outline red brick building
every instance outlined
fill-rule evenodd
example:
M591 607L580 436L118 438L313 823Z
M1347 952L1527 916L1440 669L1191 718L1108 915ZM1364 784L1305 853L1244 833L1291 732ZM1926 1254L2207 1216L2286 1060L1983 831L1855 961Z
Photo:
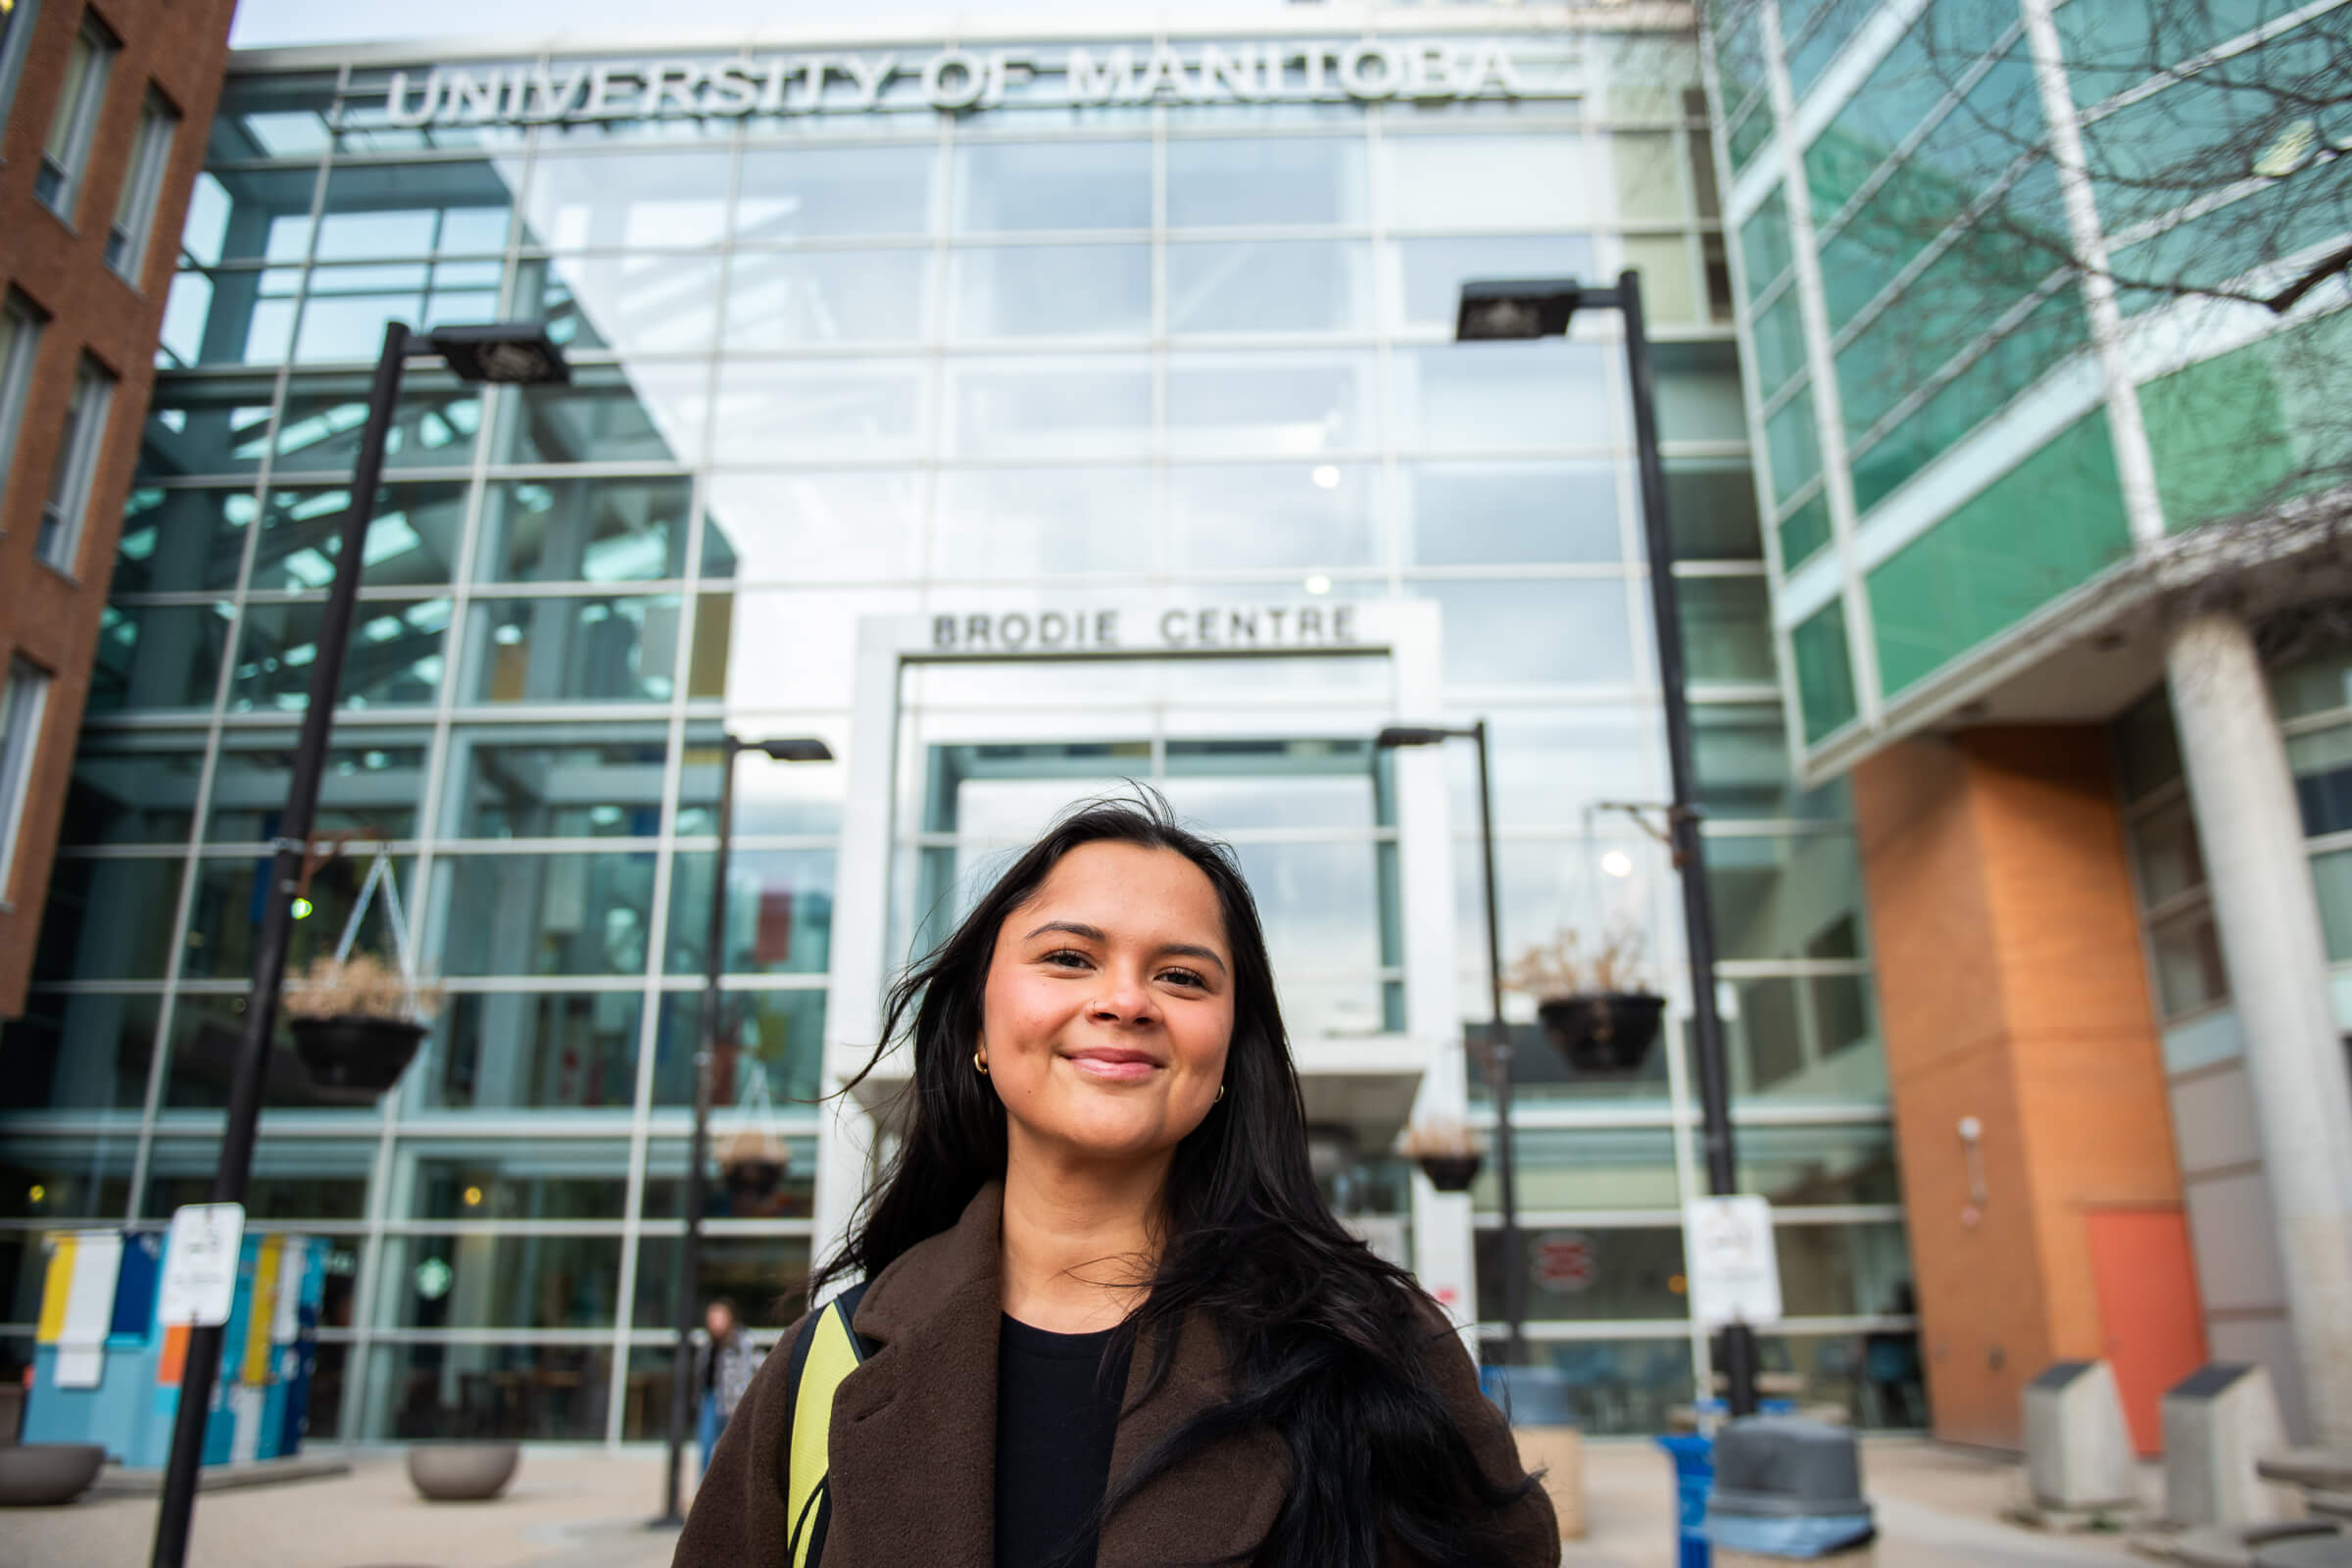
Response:
M198 173L226 57L233 0L0 0L0 1019L21 1012L122 511L152 379L152 363L189 192Z

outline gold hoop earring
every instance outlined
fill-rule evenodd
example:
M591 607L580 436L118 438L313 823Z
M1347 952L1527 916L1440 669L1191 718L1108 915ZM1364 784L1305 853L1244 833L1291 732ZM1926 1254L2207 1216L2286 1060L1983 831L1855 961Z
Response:
M981 1051L975 1050L972 1059L977 1073L984 1077L989 1076L990 1070Z
M1225 1095L1226 1090L1226 1086L1221 1082L1212 1103L1221 1102Z

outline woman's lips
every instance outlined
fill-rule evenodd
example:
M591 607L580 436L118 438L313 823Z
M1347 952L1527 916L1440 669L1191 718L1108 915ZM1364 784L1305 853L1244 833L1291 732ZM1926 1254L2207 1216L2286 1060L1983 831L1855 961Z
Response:
M1145 1053L1113 1050L1097 1050L1070 1054L1065 1056L1079 1071L1090 1077L1112 1082L1130 1082L1146 1079L1160 1069L1158 1062Z

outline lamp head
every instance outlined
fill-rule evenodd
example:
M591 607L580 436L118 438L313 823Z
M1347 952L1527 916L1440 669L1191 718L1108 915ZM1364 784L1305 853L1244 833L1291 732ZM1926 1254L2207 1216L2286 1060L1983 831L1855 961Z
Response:
M1377 749L1385 750L1442 744L1450 734L1444 728L1421 726L1390 726L1382 729L1375 738L1374 744Z
M825 741L814 737L792 737L754 743L749 749L759 750L774 760L782 762L817 762L834 760L834 755Z
M1456 327L1456 341L1521 340L1565 333L1584 290L1575 278L1471 280L1462 285Z
M541 321L524 320L439 327L425 335L424 345L441 356L452 371L466 381L522 385L568 384L571 378L568 364Z

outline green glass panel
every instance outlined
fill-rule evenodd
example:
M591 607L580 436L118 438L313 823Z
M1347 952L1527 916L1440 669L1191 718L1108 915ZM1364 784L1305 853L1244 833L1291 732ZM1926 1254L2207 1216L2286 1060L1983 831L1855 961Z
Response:
M2264 186L2116 252L2112 261L2121 306L2127 314L2136 314L2188 295L2225 290L2247 270L2295 254L2341 233L2347 225L2347 208L2352 206L2352 160L2340 156ZM2176 197L2210 194L2205 190L2174 186ZM2191 172L2183 171L2166 180L2186 180ZM2195 176L2218 185L2209 173Z
M1771 307L1757 316L1754 322L1754 340L1760 395L1767 400L1804 367L1805 357L1801 313L1797 290L1791 287Z
M1777 187L1740 228L1740 238L1751 299L1762 294L1791 264L1793 255L1784 193Z
M1843 606L1835 601L1790 631L1790 649L1795 667L1798 700L1805 740L1809 746L1852 720L1858 711Z
M1674 584L1681 613L1688 676L1694 681L1770 682L1775 674L1766 581L1759 577L1680 577Z
M2275 19L2287 8L2280 0L2205 0L2193 5L2175 5L2166 0L2079 0L2056 9L2055 20L2078 104L2096 104L2143 80L2163 67L2178 64L2212 46Z
M2168 527L2176 530L2259 509L2338 480L2352 453L2352 434L2341 417L2342 368L2352 353L2352 313L2338 312L2149 382L2139 390Z
M1753 6L1738 25L1719 35L1714 55L1724 106L1731 112L1764 88L1767 71L1762 34L1762 6Z
M2130 553L2131 541L2104 413L2095 413L2076 422L1872 572L1869 580L1883 683L1889 694L1902 691L1957 657L2006 629Z
M1767 421L1766 434L1776 503L1785 503L1819 472L1821 460L1818 431L1809 391L1801 388Z
M1858 24L1876 9L1877 0L1789 0L1782 6L1781 19L1793 93L1801 101L1830 62L1852 37Z
M1775 122L1769 104L1759 98L1747 117L1732 128L1729 138L1730 153L1735 172L1744 169L1768 141L1775 127Z
M1813 498L1779 524L1778 531L1784 572L1792 571L1829 542L1832 531L1826 494L1817 493Z

